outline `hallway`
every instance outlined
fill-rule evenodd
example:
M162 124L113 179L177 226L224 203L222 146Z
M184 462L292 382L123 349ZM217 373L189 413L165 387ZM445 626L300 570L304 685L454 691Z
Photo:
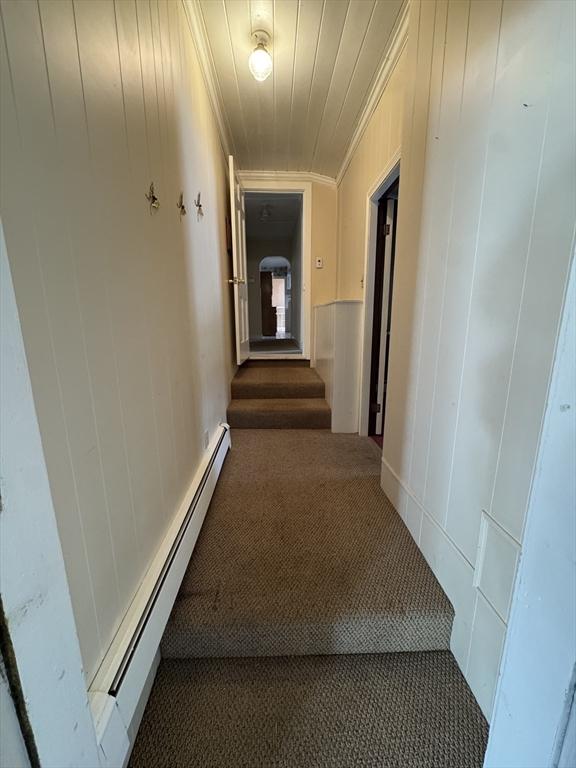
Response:
M405 526L379 487L380 452L370 439L315 430L233 430L232 445L162 642L162 661L132 757L132 768L159 766L302 766L325 765L473 767L481 765L488 727L449 651L453 610Z
M154 768L158 766L279 767L554 768L564 744L576 670L575 419L573 341L576 271L576 0L0 0L0 370L0 636L1 692L12 705L10 724L0 705L0 768ZM7 731L20 758L4 759Z

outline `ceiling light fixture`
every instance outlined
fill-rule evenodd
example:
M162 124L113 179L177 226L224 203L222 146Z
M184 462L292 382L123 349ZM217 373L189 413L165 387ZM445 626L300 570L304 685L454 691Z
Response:
M253 33L252 37L256 44L256 46L250 55L248 62L250 71L255 79L260 82L265 81L271 73L273 65L272 58L266 47L270 45L270 35L266 32L262 30L258 30Z
M269 204L264 204L261 209L260 214L260 221L264 222L269 220L271 218L272 212L272 206Z

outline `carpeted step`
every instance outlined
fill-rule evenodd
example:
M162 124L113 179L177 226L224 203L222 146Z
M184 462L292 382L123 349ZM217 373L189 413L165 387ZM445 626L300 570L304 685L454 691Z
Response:
M268 358L264 359L250 359L243 363L241 367L246 368L276 367L280 366L285 367L299 367L310 368L310 360L300 358L292 359L284 359L280 360L272 358Z
M310 654L381 653L400 651L449 650L453 609L400 517L380 488L381 452L370 438L311 430L232 430L232 450L225 463L162 642L162 657L272 656Z
M481 768L489 728L450 652L436 653L252 659L211 659L188 661L162 660L130 760L130 768L171 768L245 766L252 768L335 768L339 766L361 766L365 768L433 768Z
M234 399L230 402L227 413L227 420L232 428L245 429L331 429L331 410L326 401L318 397L313 398L290 398Z
M293 367L278 365L265 367L240 367L231 384L232 399L291 398L325 398L325 384L316 371L308 367Z

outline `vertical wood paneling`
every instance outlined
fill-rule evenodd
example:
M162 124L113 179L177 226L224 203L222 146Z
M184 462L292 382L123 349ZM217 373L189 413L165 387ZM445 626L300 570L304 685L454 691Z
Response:
M146 522L138 528L146 532L141 545L145 551L160 533L162 527L156 511L163 507L165 482L161 467L158 427L159 414L152 384L152 366L154 343L154 329L150 320L148 305L154 291L153 256L150 241L153 236L152 219L139 217L141 198L151 179L150 159L136 4L122 2L115 5L126 139L130 170L130 193L128 199L133 202L133 217L139 224L133 231L134 247L126 253L127 267L140 289L132 291L130 309L126 318L129 347L126 363L133 376L133 390L125 405L126 430L131 438L128 456L132 477L140 477L139 482L132 481L133 504L139 519ZM147 412L150 418L142 419L141 412Z
M378 70L381 60L380 52L387 47L387 43L382 44L384 40L388 41L402 4L400 0L387 1L377 0L349 81L345 93L338 117L333 127L331 139L323 144L324 160L318 171L329 175L333 168L338 166L346 152L350 138L355 129L363 107L373 85L374 78Z
M281 170L286 167L287 149L290 138L289 134L294 84L294 71L296 40L299 28L299 18L300 4L291 0L274 0L274 66L272 76L268 79L273 79L274 119L273 126L274 138L272 156L266 159L266 163L263 167L271 167L277 170ZM239 167L243 167L243 161L239 157Z
M289 131L286 153L282 167L286 165L292 155L301 156L302 146L308 130L307 121L309 101L318 53L323 54L318 49L320 27L326 4L321 0L309 0L300 4L298 23L298 34L296 42L294 58L294 81L291 97L291 109Z
M327 146L331 140L334 128L337 123L346 94L346 89L342 92L341 85L349 83L353 75L375 7L375 0L368 0L353 5L346 17L338 51L331 75L330 86L323 109L322 117L317 135L312 167L326 174L326 169L322 159Z
M262 127L259 132L260 150L257 167L261 168L273 156L274 150L275 132L273 128L275 116L274 112L275 96L275 80L273 75L259 87L256 87L259 123ZM272 37L272 54L274 55L275 4L274 0L249 0L249 22L251 30L262 29L271 31ZM248 54L243 64L245 69L247 66Z
M218 136L181 4L160 0L69 2L44 1L1 4L7 49L2 75L2 214L53 494L87 678L91 679L197 468L204 446L204 432L212 433L225 411L230 365L224 236L225 174ZM151 215L144 195L153 179L161 208ZM204 219L195 218L192 200L200 190L205 207ZM181 221L175 204L183 191L189 215Z
M138 578L131 563L139 560L138 544L134 527L134 513L127 459L128 454L125 422L124 405L131 394L131 389L125 389L120 367L121 350L129 347L124 336L125 326L122 321L125 308L126 281L129 276L110 259L115 243L121 252L129 252L131 246L129 230L121 225L127 214L124 204L129 195L129 182L115 23L113 4L101 2L73 4L84 108L86 117L91 166L96 169L92 181L98 202L99 225L106 223L105 237L99 236L100 252L91 254L90 264L86 262L81 303L89 331L88 347L91 360L91 376L94 395L112 545L115 560L120 606L130 600L137 586ZM99 264L100 291L95 295L91 289L90 276L94 264ZM108 309L107 334L101 333L102 303ZM102 638L105 645L110 642L117 625L106 623L107 634ZM108 180L113 178L116 182L111 186Z
M300 159L298 170L314 170L313 159L316 144L316 139L323 113L324 106L331 83L335 60L339 49L346 17L350 7L349 3L342 0L335 3L326 0L324 5L320 29L318 35L314 69L309 95L309 101L306 114L306 131L302 141Z
M424 411L419 421L426 424L428 433L422 441L425 447L425 464L423 498L424 504L439 521L444 521L449 477L445 470L450 466L449 455L439 449L439 443L449 431L450 411L456 409L456 399L447 399L447 383L455 379L453 372L443 365L444 357L439 356L442 343L452 351L462 308L458 307L452 319L456 324L444 322L451 305L452 296L461 297L460 286L454 286L453 281L457 272L456 265L464 261L465 255L460 249L455 257L456 266L450 258L454 224L461 213L457 210L456 184L458 177L458 138L462 130L463 93L467 59L470 53L470 2L450 3L446 24L446 42L444 48L438 117L429 154L435 153L438 164L430 173L431 178L438 180L431 205L430 229L426 234L429 250L429 258L427 306L429 310L424 319L426 330L426 344L422 346L422 357L428 354L427 369L421 369L421 376ZM434 419L436 408L441 409L441 417ZM417 448L416 434L414 440L414 456ZM475 210L471 205L464 213ZM413 484L414 491L419 492L418 486ZM412 465L413 479L417 476Z
M557 45L549 42L551 30L557 23L557 15L548 13L553 5L528 2L523 14L517 4L504 4L494 98L491 114L481 217L478 234L476 265L472 293L458 426L454 451L455 455L453 475L456 484L450 500L452 516L474 517L475 524L465 523L458 542L470 559L475 556L480 509L490 509L492 487L498 461L499 445L512 360L538 181L547 108L544 102L527 109L518 95L541 90L547 80L545 73L556 55ZM471 506L476 507L472 513L461 511Z
M113 537L109 492L103 482L102 435L94 426L92 413L97 412L98 400L87 374L83 339L77 335L84 325L86 329L86 349L88 356L91 343L89 307L83 305L84 293L78 292L83 313L80 317L73 280L74 272L70 258L70 234L67 230L67 221L61 219L61 206L68 202L69 195L59 167L52 112L51 95L47 79L38 8L34 3L3 5L3 14L24 152L27 158L26 175L35 182L30 184L40 246L39 253L53 347L65 413L67 439L72 459L73 478L66 479L74 485L81 516L93 589L95 594L109 594L108 604L97 604L97 619L102 643L106 641L101 627L115 629L120 596L117 575L117 561L112 543ZM98 290L100 273L89 275L94 289L93 297L101 306L100 321L108 331L105 296ZM73 528L69 531L67 518L60 528L71 549L78 547ZM115 405L116 382L110 377L105 385L105 393ZM64 364L69 354L80 364L72 367ZM119 545L122 549L127 541L123 531L119 531ZM32 34L37 43L34 47L23 45ZM82 285L82 265L79 264L79 281ZM7 241L10 250L10 231L7 224ZM65 142L67 137L59 133L59 142ZM105 347L112 342L104 335ZM81 597L76 584L76 597Z
M410 205L398 205L397 253L404 256L395 261L394 290L397 294L409 297L406 301L393 301L391 329L402 328L406 340L396 342L392 339L390 350L390 370L396 372L388 378L387 390L396 406L387 408L386 427L395 438L388 443L387 453L391 466L400 470L400 477L408 476L411 459L418 363L416 336L422 306L418 295L420 270L417 259L423 206L422 191L424 181L426 142L430 108L430 89L434 34L437 11L436 3L425 2L414 5L410 13L410 23L406 56L408 73L406 81L411 87L406 93L406 106L403 118L400 192L401 200L409 197Z
M265 99L273 99L273 80L270 76L265 82L259 83L254 79L248 68L248 59L253 47L251 38L252 24L250 9L250 4L248 0L234 0L225 4L226 22L230 37L230 43L234 64L234 70L241 96L241 104L243 119L249 141L249 150L252 168L261 168L263 160L263 146L268 127L263 124L260 111L259 93L263 92ZM220 29L217 34L223 34Z
M518 110L523 117L526 110L546 111L543 143L540 158L539 181L534 204L521 303L517 322L514 355L508 388L506 408L491 506L491 514L518 540L522 535L539 437L544 415L544 408L554 353L553 343L560 320L561 300L570 264L565 254L573 253L576 236L576 191L574 151L576 116L576 95L572 75L576 70L576 47L574 43L576 24L576 6L572 3L555 3L548 11L555 20L542 31L548 34L545 44L554 49L554 59L538 80L526 81L525 100ZM546 104L545 88L549 89Z
M361 140L350 164L338 188L338 225L339 229L338 248L338 299L361 299L365 252L366 218L366 200L369 191L389 165L392 159L399 151L399 143L392 141L392 132L399 139L404 94L403 85L405 56L403 54L398 62L371 120Z
M2 16L0 112L1 165L3 171L0 176L3 225L8 243L20 256L11 263L13 281L20 297L25 296L19 311L23 333L26 337L26 350L31 370L32 383L36 393L36 406L43 419L43 448L50 456L48 461L53 499L59 510L59 527L63 546L70 552L66 564L72 597L76 606L80 637L89 659L97 657L102 651L91 569L91 558L88 550L63 403L63 392L54 349L54 337L43 280L39 233L34 208L30 209L30 190L24 185L12 184L12 180L31 173L25 137L20 131L21 115L15 98L14 69L4 42L8 38L6 14L12 14L12 29L20 30L25 18L35 28L34 5L21 6L1 6ZM52 445L58 445L61 450L49 452ZM18 47L22 40L17 37L12 43ZM112 588L112 601L116 591ZM36 34L36 44L41 40Z
M432 61L430 75L429 100L430 119L426 152L426 174L429 180L433 177L437 184L431 203L423 209L420 234L421 263L418 271L417 302L419 308L417 330L417 369L410 474L411 487L419 500L423 499L426 480L426 467L429 448L431 400L433 396L433 370L437 339L437 324L441 307L441 298L443 271L440 261L447 236L446 227L447 203L451 178L452 152L444 132L450 133L452 114L442 108L442 98L445 76L450 77L450 71L445 59L454 53L448 42L449 8L448 0L444 0L436 4ZM448 159L447 178L438 173ZM444 226L436 227L435 217L438 213L442 217ZM436 246L436 233L440 233L439 252ZM440 199L436 205L436 195Z
M574 5L561 2L444 2L413 4L410 25L408 104L403 135L397 252L384 458L383 482L457 610L452 648L486 716L490 717L504 634L511 585L521 548L523 523L539 439L568 269L574 246L576 197L574 136L576 132ZM484 510L490 533L478 541L479 523Z
M202 5L202 19L210 46L211 59L209 65L213 67L222 105L226 105L223 113L229 127L229 131L235 156L243 159L247 166L250 164L250 149L248 145L248 135L244 121L241 99L235 72L235 65L231 47L223 0L219 2L211 2Z
M502 2L471 3L468 31L466 66L461 96L460 123L458 133L454 138L455 172L452 200L453 210L447 261L443 311L437 360L434 409L432 415L431 434L435 434L434 449L428 455L427 496L429 505L437 510L440 518L448 528L449 507L448 502L454 457L454 435L457 421L470 302L477 253L476 248L486 165L487 129L494 86L495 67ZM471 562L474 554L466 549L465 553ZM461 518L457 512L453 517L457 525Z

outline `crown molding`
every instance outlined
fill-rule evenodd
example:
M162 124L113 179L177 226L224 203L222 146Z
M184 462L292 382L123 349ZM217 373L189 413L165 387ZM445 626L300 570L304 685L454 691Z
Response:
M323 184L329 186L335 186L337 181L333 178L312 172L298 171L277 171L255 170L239 170L238 175L241 181L270 182L310 182Z
M409 0L406 0L399 13L392 34L388 51L379 69L367 100L347 149L344 159L335 178L313 172L297 171L239 171L239 176L248 180L271 181L307 181L331 186L340 184L360 142L406 44L408 33ZM222 149L226 156L236 153L225 115L222 96L215 74L214 62L207 42L208 38L200 7L199 0L181 0L194 44L211 106L217 125Z
M210 49L207 43L208 38L198 0L181 0L188 26L196 51L200 67L207 91L211 107L217 124L221 147L226 157L234 153L230 150L233 145L222 106L223 102L219 86L214 74L215 70Z
M354 154L362 138L370 119L375 111L398 61L407 41L408 34L409 2L406 0L399 13L393 30L391 34L391 41L386 55L375 78L374 83L348 147L343 161L336 177L336 184L340 185Z

